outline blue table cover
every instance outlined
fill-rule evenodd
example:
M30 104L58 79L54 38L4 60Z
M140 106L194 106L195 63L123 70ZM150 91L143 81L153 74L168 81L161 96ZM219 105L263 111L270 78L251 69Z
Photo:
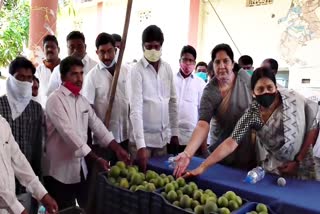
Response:
M222 165L216 164L200 176L198 176L195 180L198 184L200 188L210 188L218 194L222 194L228 190L232 190L242 197L250 201L265 203L269 205L276 213L283 214L313 214L320 213L320 182L314 181L305 181L286 178L287 184L283 187L277 186L277 181L278 177L267 173L264 179L255 184L249 184L242 182L248 172L228 167ZM168 160L169 155L165 157L151 158L148 163L148 168L163 173L172 174L173 169L169 167ZM189 170L197 167L205 159L194 157L191 162L188 168Z

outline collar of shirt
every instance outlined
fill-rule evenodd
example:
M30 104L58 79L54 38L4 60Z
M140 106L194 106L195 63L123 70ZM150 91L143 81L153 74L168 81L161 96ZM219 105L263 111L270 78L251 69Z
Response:
M188 79L190 76L193 80L194 77L194 74L193 73L189 76L186 78L183 77L180 71L177 73L177 76L183 79Z
M144 58L146 57L142 57L141 62L144 68L146 68L148 65L153 66ZM159 69L161 64L162 64L162 61L160 58L159 63Z
M90 60L88 54L86 54L81 61L82 61L82 62L85 66L89 61Z
M99 70L108 70L105 64L101 61L99 61L98 66Z
M73 95L71 91L68 89L62 84L61 83L60 89L65 96L68 96Z

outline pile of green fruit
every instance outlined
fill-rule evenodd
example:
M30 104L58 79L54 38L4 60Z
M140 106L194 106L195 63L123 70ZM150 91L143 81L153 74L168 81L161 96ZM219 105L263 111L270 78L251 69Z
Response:
M158 188L162 188L167 184L174 180L173 176L171 175L168 176L164 174L160 175L154 171L148 170L145 174L139 171L138 166L126 166L124 162L118 161L115 165L111 167L110 171L108 173L108 180L112 185L133 191L141 190L151 192L155 191Z
M223 196L219 197L210 189L203 190L198 188L198 186L193 182L189 182L187 185L183 178L179 178L175 181L171 181L170 183L166 184L164 190L161 194L163 197L175 206L179 207L186 210L186 211L193 212L197 214L207 214L212 213L228 214L237 209L242 205L242 199L233 192L231 191L226 192Z
M254 211L248 212L245 214L268 214L268 209L266 205L261 203L259 203L258 205L257 203L256 210Z

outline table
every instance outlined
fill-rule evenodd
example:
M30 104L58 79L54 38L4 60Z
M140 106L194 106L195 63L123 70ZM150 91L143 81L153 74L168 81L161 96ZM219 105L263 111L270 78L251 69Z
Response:
M287 183L285 187L281 187L277 185L277 181L278 177L267 173L264 179L255 184L248 184L243 182L247 172L217 164L210 168L200 176L195 179L200 188L210 188L218 194L222 194L227 191L232 190L242 197L250 201L264 203L269 205L271 209L280 214L313 214L320 213L320 182L314 181L305 181L286 178ZM151 158L148 163L148 168L163 173L172 174L173 169L169 167L167 160L168 160L169 156L164 156L166 157ZM200 164L205 159L193 157L188 169L193 169L200 165Z

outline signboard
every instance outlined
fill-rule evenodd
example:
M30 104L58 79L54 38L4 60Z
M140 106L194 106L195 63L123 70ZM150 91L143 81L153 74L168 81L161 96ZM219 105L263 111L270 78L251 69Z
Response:
M258 6L272 4L273 2L273 0L247 0L246 2L246 6L249 7Z

